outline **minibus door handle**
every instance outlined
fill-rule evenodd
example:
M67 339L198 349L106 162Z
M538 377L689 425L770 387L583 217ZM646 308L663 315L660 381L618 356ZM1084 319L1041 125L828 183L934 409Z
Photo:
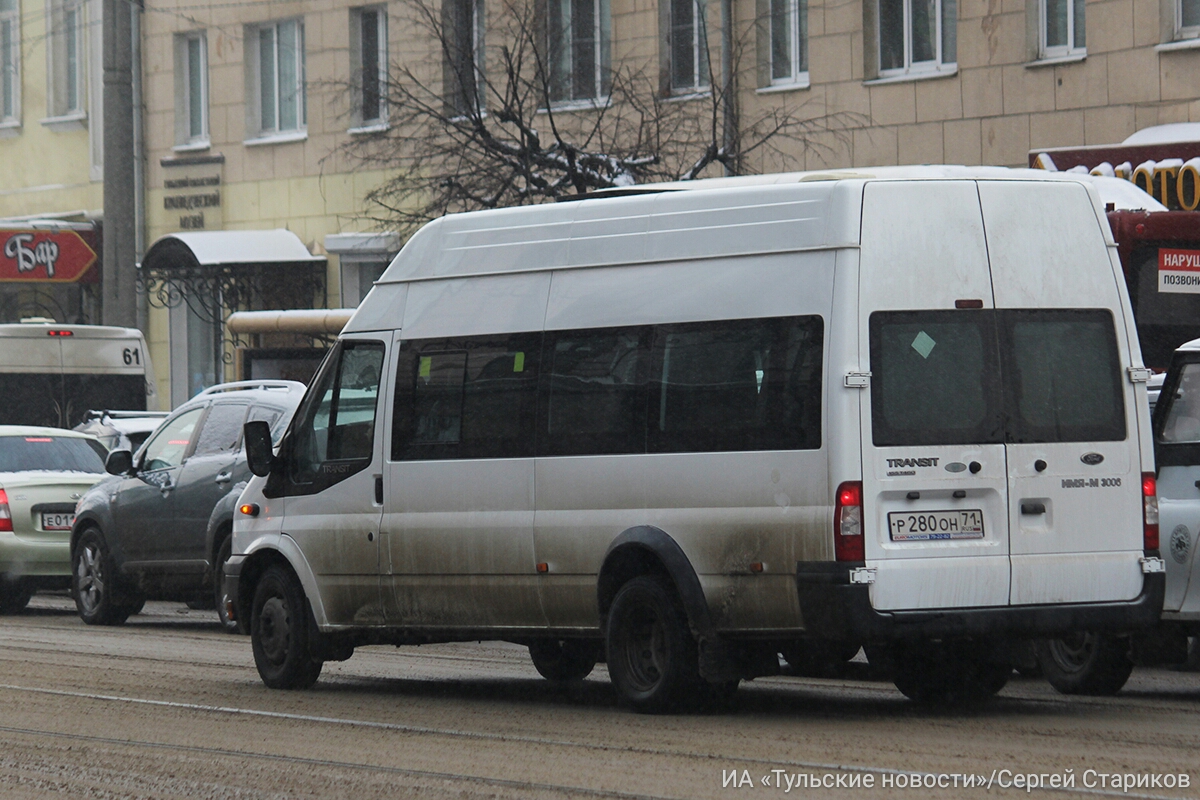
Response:
M383 504L383 475L374 475L374 501L378 506Z
M1021 514L1026 515L1038 515L1046 513L1046 508L1043 502L1022 502L1020 508Z

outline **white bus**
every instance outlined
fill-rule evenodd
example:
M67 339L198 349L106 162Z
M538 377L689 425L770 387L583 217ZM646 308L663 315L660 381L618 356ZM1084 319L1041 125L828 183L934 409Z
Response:
M347 658L357 645L488 639L526 643L538 671L553 679L581 678L603 659L622 701L644 712L724 699L740 680L779 671L778 652L811 646L890 651L896 686L919 702L978 700L999 691L1011 672L1012 644L1079 629L1130 631L1152 624L1164 599L1146 379L1117 254L1096 188L1070 176L986 168L914 167L843 173L775 175L653 187L639 195L446 216L414 235L362 303L317 373L274 457L268 430L250 422L245 438L254 478L243 493L226 575L267 686L296 688L316 681L323 660Z
M0 405L0 424L71 428L84 420L89 409L124 410L158 410L158 400L152 367L143 334L137 329L105 326L60 324L44 318L33 318L18 324L0 324L0 395L5 399Z

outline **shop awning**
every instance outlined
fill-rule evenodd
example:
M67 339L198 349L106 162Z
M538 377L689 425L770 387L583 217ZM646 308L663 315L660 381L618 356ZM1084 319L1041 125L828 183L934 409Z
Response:
M312 255L296 235L285 229L267 230L204 231L171 233L160 238L147 250L140 266L144 270L154 272L201 268L222 268L269 264L324 264L325 257Z

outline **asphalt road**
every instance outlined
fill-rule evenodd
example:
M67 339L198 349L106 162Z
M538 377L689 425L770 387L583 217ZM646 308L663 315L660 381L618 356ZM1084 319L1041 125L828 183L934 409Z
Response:
M66 597L38 596L23 615L0 618L0 797L174 798L577 797L732 798L809 797L1200 797L1200 674L1138 669L1120 697L1063 698L1041 680L1015 678L996 700L977 710L950 712L915 707L888 683L868 679L865 665L851 665L845 678L829 679L783 676L744 683L731 712L698 716L638 716L618 707L602 665L583 683L558 687L539 678L522 647L494 643L363 649L347 662L327 665L315 689L299 692L268 691L255 672L248 638L220 633L214 614L156 602L118 629L83 626ZM1051 787L1052 775L1072 777L1074 789ZM1019 774L1046 786L1027 794Z

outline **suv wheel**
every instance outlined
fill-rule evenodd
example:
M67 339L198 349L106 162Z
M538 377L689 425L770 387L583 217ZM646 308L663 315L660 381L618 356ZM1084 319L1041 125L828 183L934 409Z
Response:
M87 528L79 538L73 551L72 592L81 619L88 625L118 625L124 623L133 610L133 606L118 596L116 582L117 571L103 537L97 528Z

